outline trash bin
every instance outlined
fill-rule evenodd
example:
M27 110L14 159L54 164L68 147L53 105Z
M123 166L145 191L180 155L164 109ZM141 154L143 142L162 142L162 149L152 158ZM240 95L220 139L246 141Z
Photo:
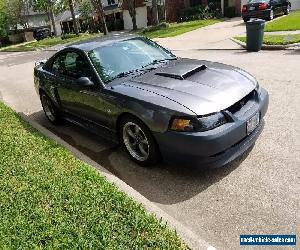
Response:
M264 34L265 21L260 19L252 19L246 23L247 39L246 43L247 45L247 50L256 52L260 51L262 46Z

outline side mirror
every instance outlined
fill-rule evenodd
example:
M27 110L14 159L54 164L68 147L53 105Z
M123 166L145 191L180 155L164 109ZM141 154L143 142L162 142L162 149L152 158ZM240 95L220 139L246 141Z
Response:
M87 77L81 77L77 79L77 84L81 86L94 86L94 83Z

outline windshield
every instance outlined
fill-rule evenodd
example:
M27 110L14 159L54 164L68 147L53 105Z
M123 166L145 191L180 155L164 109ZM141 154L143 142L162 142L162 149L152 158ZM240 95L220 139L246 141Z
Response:
M118 42L105 46L97 48L89 52L89 56L92 62L103 81L107 82L112 80L127 73L142 69L150 65L155 64L162 61L175 59L176 57L168 51L164 49L155 43L147 39L143 38L136 38L132 39L126 40Z

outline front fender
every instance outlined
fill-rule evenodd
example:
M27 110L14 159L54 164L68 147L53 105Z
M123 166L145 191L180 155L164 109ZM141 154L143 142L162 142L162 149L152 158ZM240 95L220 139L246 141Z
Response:
M114 87L114 92L121 96L117 99L121 100L120 106L122 107L115 121L117 125L117 120L119 116L125 113L131 114L137 117L145 123L149 127L151 131L164 133L163 132L167 131L171 117L174 116L195 116L195 113L176 102L167 98L145 90L136 88L128 85L119 85Z

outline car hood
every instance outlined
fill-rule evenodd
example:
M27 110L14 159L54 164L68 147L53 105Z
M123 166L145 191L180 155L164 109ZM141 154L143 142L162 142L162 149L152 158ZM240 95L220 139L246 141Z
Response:
M232 66L206 61L187 59L178 59L170 62L163 66L139 76L135 77L128 83L133 87L150 91L179 103L198 115L204 115L224 110L240 100L256 88L257 83L254 77L246 72Z

